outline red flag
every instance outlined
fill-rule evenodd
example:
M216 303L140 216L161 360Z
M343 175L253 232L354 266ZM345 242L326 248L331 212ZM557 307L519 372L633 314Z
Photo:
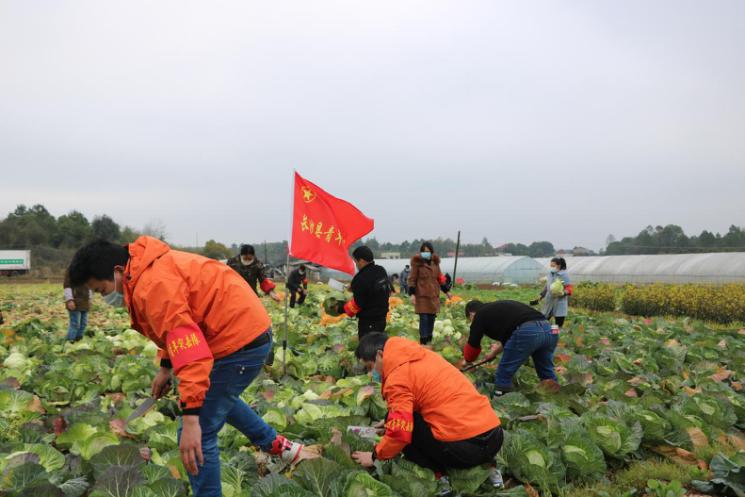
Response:
M354 242L374 229L374 221L366 216L349 202L336 198L302 177L296 171L294 185L294 205L292 235L290 247L290 256L308 260L326 267L339 270L349 274L354 274L354 264L349 254L349 248Z

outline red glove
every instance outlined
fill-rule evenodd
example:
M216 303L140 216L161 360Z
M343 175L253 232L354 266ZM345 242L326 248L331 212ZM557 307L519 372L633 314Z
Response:
M361 309L356 303L354 299L350 299L344 306L344 312L350 317L354 317Z
M261 290L265 293L268 294L276 288L275 284L271 279L267 278L267 279L263 280L260 285Z

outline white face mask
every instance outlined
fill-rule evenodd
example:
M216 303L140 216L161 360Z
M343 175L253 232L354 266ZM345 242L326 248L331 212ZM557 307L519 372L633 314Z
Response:
M124 307L124 302L123 293L116 291L116 277L117 273L114 271L114 282L115 286L113 291L103 296L103 300L108 304L114 307L120 307L118 308Z
M255 260L255 258L250 258L252 259L245 258L242 256L241 255L241 260L242 264L247 265L252 265Z

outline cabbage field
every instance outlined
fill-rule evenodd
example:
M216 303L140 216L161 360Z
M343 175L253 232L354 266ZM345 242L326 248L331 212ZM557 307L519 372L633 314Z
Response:
M745 331L738 326L721 327L687 319L635 318L573 309L555 355L561 387L558 391L539 384L533 369L523 366L516 377L517 391L492 401L507 433L497 461L507 487L498 490L488 484L489 467L451 473L448 478L455 496L622 496L745 495L745 393ZM177 403L174 394L158 402L156 410L128 424L124 420L148 394L155 371L155 347L128 327L127 315L96 300L85 339L72 345L64 341L67 319L58 285L0 285L0 307L5 315L0 347L0 496L180 497L190 495L177 446ZM385 405L375 384L355 367L356 321L321 316L325 287L313 285L306 306L291 310L287 377L282 378L281 349L277 346L275 363L244 394L244 398L271 424L287 436L321 446L324 457L288 468L255 451L241 434L228 426L221 434L223 495L227 497L337 497L377 496L425 497L442 489L432 473L399 459L366 471L353 463L349 451L371 449L373 442L346 431L348 425L367 425L385 416ZM468 330L461 301L444 304L435 329L434 348L453 362L461 358L460 345ZM417 337L417 318L408 302L399 304L391 311L389 334ZM465 299L477 295L482 299L513 298L526 302L536 295L536 289L455 292ZM467 374L484 393L488 393L495 369L493 364ZM265 298L275 324L275 335L281 332L283 307Z

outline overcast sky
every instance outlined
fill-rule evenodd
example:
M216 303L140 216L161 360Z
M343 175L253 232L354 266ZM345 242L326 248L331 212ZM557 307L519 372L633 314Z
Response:
M214 238L227 243L288 238L292 168L332 193L353 202L376 221L375 237L388 241L462 234L466 241L527 242L546 239L561 247L579 245L600 249L609 233L630 236L648 224L680 223L689 234L745 224L745 1L491 1L274 1L270 2L64 1L0 0L0 217L20 203L43 203L56 216L76 208L89 216L104 213L135 228L157 219L166 224L169 241L183 245Z

